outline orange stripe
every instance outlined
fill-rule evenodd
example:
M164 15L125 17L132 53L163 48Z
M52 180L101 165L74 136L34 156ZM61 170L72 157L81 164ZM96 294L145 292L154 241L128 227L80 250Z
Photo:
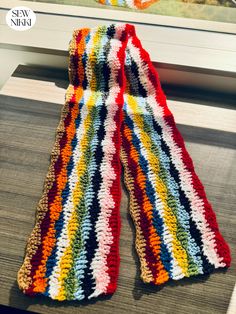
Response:
M67 143L61 152L62 159L63 161L63 165L60 173L57 178L57 184L58 188L57 195L52 203L49 208L50 212L50 226L47 232L46 236L43 240L43 254L41 262L34 276L35 281L34 282L34 292L44 292L47 285L47 279L45 278L46 268L46 263L49 257L56 242L55 235L56 230L55 229L55 223L59 218L60 213L62 209L61 202L62 202L61 191L65 188L67 180L67 176L66 167L69 161L70 157L72 153L71 146L71 141L73 138L76 130L75 127L75 120L78 114L78 107L75 106L71 112L72 118L70 124L66 130L67 138Z
M159 0L150 0L144 3L143 4L141 0L134 0L134 3L137 8L141 9L145 9L151 5L152 4L158 1Z
M157 278L154 278L156 284L161 284L165 282L169 279L169 275L167 271L166 271L162 262L160 258L160 245L161 241L160 237L157 233L156 230L152 224L149 230L149 238L150 246L154 255L155 256L157 261L156 262L153 266L157 269L158 273L157 274ZM142 169L139 164L139 154L135 147L133 146L132 141L132 137L131 130L127 127L129 126L125 126L124 129L124 135L129 141L131 147L130 156L136 163L137 165L137 176L136 180L138 184L144 192L145 192L145 185L146 177ZM149 221L152 221L153 217L151 210L152 210L153 206L149 200L148 196L145 193L143 199L143 209L147 216Z
M46 288L48 279L44 277L46 273L46 265L48 258L51 254L56 242L55 233L56 233L55 226L56 221L59 219L60 213L62 210L62 202L61 191L65 188L67 181L67 172L66 167L70 159L72 152L71 146L71 142L74 136L76 131L75 120L79 113L79 106L74 106L71 111L71 121L69 125L66 129L67 138L67 142L64 148L62 149L61 154L63 165L59 175L56 177L58 190L57 195L54 200L49 209L50 211L50 226L47 232L46 236L43 240L43 256L40 264L34 276L34 292L39 292L44 293ZM79 58L78 65L78 73L81 83L84 78L84 69L82 61L82 57L85 46L85 38L89 31L88 29L85 29L81 31L82 33L82 37L78 45L78 54ZM75 92L76 104L81 98L83 92L81 88L77 88Z

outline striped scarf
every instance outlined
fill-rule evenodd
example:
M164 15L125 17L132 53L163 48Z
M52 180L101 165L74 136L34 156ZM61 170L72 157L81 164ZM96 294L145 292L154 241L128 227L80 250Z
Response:
M149 7L152 4L160 0L95 0L98 2L105 5L118 6L122 7L126 7L134 9L145 9Z
M215 215L208 201L203 187L194 170L193 164L167 105L156 71L135 33L134 26L127 24L114 24L90 29L86 28L74 31L70 45L69 84L57 131L55 144L51 156L51 161L42 196L38 205L35 226L28 241L24 261L18 273L18 283L21 290L28 295L42 294L57 300L81 300L112 293L116 290L119 266L120 205L121 195L120 177L123 164L125 181L130 198L129 208L136 230L135 244L140 263L141 279L146 283L160 285L171 279L178 280L182 278L209 273L218 268L228 267L230 263L230 253L229 248L219 231Z

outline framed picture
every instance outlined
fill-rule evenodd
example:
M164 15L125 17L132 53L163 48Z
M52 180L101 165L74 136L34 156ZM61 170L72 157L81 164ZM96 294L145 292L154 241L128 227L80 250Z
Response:
M108 14L112 14L112 11L120 11L120 15L123 16L124 12L131 12L133 17L140 23L154 24L189 28L206 30L220 32L236 33L236 29L235 25L236 21L236 0L34 0L33 2L49 3L54 4L60 4L74 6L79 6L93 8L97 8L105 10L99 14L106 16ZM107 13L107 10L112 10ZM25 0L31 2L31 0Z

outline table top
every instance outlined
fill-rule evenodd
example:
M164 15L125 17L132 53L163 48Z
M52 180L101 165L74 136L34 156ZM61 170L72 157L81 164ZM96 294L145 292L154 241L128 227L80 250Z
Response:
M207 95L196 93L166 88L169 106L174 115L196 168L197 172L205 187L209 199L216 213L221 232L231 247L232 257L232 266L227 272L218 271L209 276L181 280L177 282L172 281L160 287L155 287L142 283L140 278L139 263L134 246L135 231L129 212L128 195L122 182L121 220L122 224L120 243L120 251L121 261L118 288L115 294L109 297L80 302L57 302L44 297L27 297L19 289L16 282L17 272L22 263L26 242L34 224L36 206L41 196L44 181L49 164L50 153L55 139L55 131L59 121L61 107L64 101L64 94L68 83L66 74L50 70L32 69L25 71L22 66L9 80L3 88L0 97L0 218L0 250L1 254L0 265L1 284L0 289L0 303L17 308L42 313L86 313L147 313L179 313L204 314L209 313L226 314L235 282L236 266L236 239L235 235L236 225L235 205L236 201L236 139L235 135L236 113L233 102L223 96L212 99L212 95Z

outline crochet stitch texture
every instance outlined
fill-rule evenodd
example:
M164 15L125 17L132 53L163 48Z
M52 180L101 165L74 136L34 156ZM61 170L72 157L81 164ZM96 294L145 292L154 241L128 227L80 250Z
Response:
M69 75L70 79L51 157L51 161L42 196L37 209L35 226L29 238L23 264L18 273L18 285L25 294L32 295L42 294L57 300L80 300L95 297L102 294L112 294L116 290L120 258L119 253L120 218L119 211L121 195L120 179L121 175L120 159L124 168L125 181L130 197L130 212L136 228L136 249L140 261L141 277L144 282L160 285L171 279L178 280L185 277L209 273L218 268L229 267L231 258L229 248L219 231L215 215L208 201L203 187L194 170L194 166L175 123L173 116L167 106L157 73L136 35L134 26L127 24L117 24L89 29L85 28L74 31L69 50L70 54Z

